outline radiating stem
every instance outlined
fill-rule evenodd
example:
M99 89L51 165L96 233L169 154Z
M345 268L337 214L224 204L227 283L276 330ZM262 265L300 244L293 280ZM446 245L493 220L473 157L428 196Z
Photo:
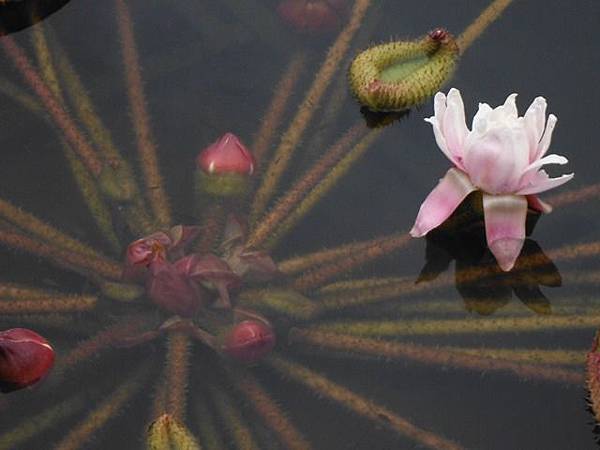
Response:
M23 443L35 436L40 434L62 422L62 421L81 410L85 405L84 399L80 394L51 406L32 416L28 416L21 422L8 431L0 435L0 450L6 450L24 448Z
M222 450L225 446L214 421L214 414L210 409L205 395L200 401L196 400L193 404L195 407L200 437L200 441L204 450Z
M212 387L211 393L217 412L221 418L221 422L231 435L233 443L236 449L241 450L259 450L260 448L256 441L250 428L237 409L236 404L225 389Z
M347 291L351 291L384 287L401 283L411 282L414 283L413 277L373 277L373 278L345 280L331 283L322 287L317 291L321 294L347 293Z
M591 185L553 195L547 199L550 205L556 208L559 208L564 206L568 206L592 199L595 200L600 196L600 183L596 183Z
M97 258L77 253L54 247L21 234L10 231L0 229L0 243L21 250L49 259L61 267L65 267L80 271L90 272L87 274L98 277L104 277L115 280L120 279L121 273L121 269L120 265L110 260L103 258Z
M363 123L359 122L349 129L306 173L302 175L294 185L278 200L273 208L262 218L258 221L247 242L247 247L259 248L275 229L298 204L306 194L318 184L326 173L338 162L356 139L364 133L365 127Z
M319 330L362 336L381 337L385 336L396 337L400 336L466 334L532 332L544 330L579 329L586 329L600 326L600 316L581 315L549 316L534 315L527 317L471 318L465 319L425 320L379 320L335 321L322 323L318 326Z
M448 450L454 450L463 449L459 445L433 433L419 428L404 418L397 415L385 407L346 388L330 380L324 376L297 363L273 355L267 362L286 377L306 386L322 397L328 398L340 404L353 412L374 422L379 426L389 429L409 438L431 449Z
M313 208L337 183L369 148L374 141L381 133L381 129L375 129L368 132L329 172L307 195L291 213L287 215L285 219L274 231L269 238L263 247L272 248L288 233L296 226L298 222L308 214Z
M270 288L268 289L248 289L239 293L238 298L239 303L245 307L255 309L271 311L299 320L306 320L311 318L321 309L319 304L313 301L297 292L290 289L284 289Z
M384 240L374 241L370 245L359 252L351 254L346 257L327 265L308 271L294 281L293 286L297 290L306 291L319 287L331 279L339 275L354 269L368 262L376 259L405 246L411 239L409 235L405 233L400 233Z
M0 42L6 53L12 60L30 86L36 93L60 129L63 131L65 139L81 159L88 170L95 176L99 176L104 166L95 151L87 141L76 125L32 66L27 56L23 51L10 36L4 36Z
M185 422L185 418L187 406L187 391L189 374L190 356L190 342L189 337L185 334L177 332L170 332L168 339L168 346L165 373L165 382L167 387L166 396L166 412L181 422Z
M237 375L230 371L229 374L236 387L248 400L258 414L272 431L274 431L286 448L292 450L305 450L313 448L302 434L298 431L276 402L263 388L255 377L248 370L241 375Z
M464 53L467 49L502 13L512 2L512 0L495 0L490 3L488 7L482 11L480 15L468 26L458 38L457 42L459 50Z
M12 300L0 300L0 314L29 314L54 312L59 313L70 313L75 312L88 311L95 308L98 299L94 296L71 295L55 296L57 295L43 298L33 298L29 299L23 298Z
M56 295L56 292L35 287L20 285L12 283L0 283L0 297L4 298L19 299L37 298L41 298L49 296Z
M122 413L125 405L136 393L138 393L143 385L142 381L147 376L148 366L144 365L142 369L138 369L127 381L121 384L103 401L96 407L78 424L74 427L70 429L69 433L58 443L54 450L75 450L83 447L88 440L109 421L115 418Z
M257 218L263 213L274 193L280 179L287 167L295 150L311 120L314 113L317 109L324 94L347 51L354 35L360 26L364 16L372 0L356 0L351 15L350 21L341 32L335 42L329 50L321 67L315 76L314 80L289 127L283 136L271 162L264 175L262 183L255 196L251 211L251 217Z
M482 356L449 351L443 348L428 347L412 344L359 337L334 333L323 332L312 329L295 329L290 334L290 343L314 346L324 349L373 356L379 358L408 359L427 364L439 365L443 367L453 367L481 372L496 371L511 372L521 377L566 383L579 384L583 382L583 374L577 371L536 364L527 364Z
M160 172L156 146L154 142L150 126L150 119L147 111L139 60L133 32L133 26L128 7L124 0L115 0L116 4L119 31L122 42L122 48L126 79L133 123L136 134L138 150L146 187L146 193L155 217L161 227L169 227L171 223L171 214L168 199L163 184L163 180Z
M269 106L261 122L261 125L251 146L252 152L259 168L268 154L269 149L272 143L273 139L283 120L286 108L296 85L304 68L306 61L306 54L302 52L297 52L291 59L284 73L275 88L273 97Z

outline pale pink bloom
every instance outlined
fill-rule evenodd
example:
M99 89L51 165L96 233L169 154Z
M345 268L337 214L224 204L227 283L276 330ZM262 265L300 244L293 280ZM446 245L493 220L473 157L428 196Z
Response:
M536 97L522 118L517 115L516 94L509 95L504 104L493 109L488 104L480 103L478 112L474 116L471 131L467 128L463 103L459 90L452 88L447 96L438 91L434 100L435 115L425 120L432 124L437 144L454 165L424 201L420 208L415 224L410 233L414 237L421 237L444 222L470 193L476 190L482 191L486 235L488 246L503 270L507 271L512 268L522 248L525 237L525 223L528 206L541 212L551 212L551 207L537 198L537 194L564 184L572 178L573 174L552 178L541 168L547 164L566 164L569 160L559 155L546 155L557 120L556 116L550 114L546 122L546 100L542 97Z

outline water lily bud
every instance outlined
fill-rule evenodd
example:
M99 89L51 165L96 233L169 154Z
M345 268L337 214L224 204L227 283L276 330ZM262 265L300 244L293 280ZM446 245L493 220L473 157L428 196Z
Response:
M157 232L133 242L127 248L125 259L125 265L122 275L122 279L128 281L139 281L144 278L148 267L151 263L159 259L165 259L167 251L172 242L170 237L165 232Z
M153 302L162 308L172 313L185 317L190 317L196 314L203 303L204 299L203 293L199 287L192 283L190 279L178 271L174 265L166 261L160 259L153 262L150 266L146 289L148 295Z
M233 272L227 263L220 258L212 254L193 254L179 260L174 264L179 272L193 280L200 283L209 289L213 289L219 291L220 301L214 306L226 307L230 307L229 290L237 288L241 285L241 280L239 276Z
M196 159L196 164L198 169L197 182L199 191L218 196L238 196L246 192L248 181L248 177L254 173L255 161L251 153L239 139L233 133L227 133L218 140L200 152Z
M46 339L31 330L20 328L16 328L0 332L0 392L8 392L29 386L37 382L47 374L53 365L55 356L54 351Z
M279 4L277 11L281 18L295 29L302 32L313 33L324 32L334 30L339 27L341 18L343 17L347 9L348 4L347 0L285 0Z
M274 348L276 339L273 330L267 323L256 320L245 320L235 325L225 337L222 347L223 352L232 358L243 363L253 363L260 360L271 352Z
M459 49L453 36L445 29L437 28L422 38L412 41L397 41L374 46L358 54L352 62L349 72L349 80L352 91L360 103L373 111L403 111L423 103L434 94L451 77L459 57Z

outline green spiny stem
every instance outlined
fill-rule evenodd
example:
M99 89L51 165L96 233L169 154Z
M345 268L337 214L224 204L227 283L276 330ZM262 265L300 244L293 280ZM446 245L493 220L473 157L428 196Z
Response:
M120 279L121 273L121 268L119 264L103 257L93 257L55 247L16 232L4 230L0 230L0 243L16 249L25 251L48 259L59 266L68 268L86 274L92 278L101 277L116 280Z
M591 348L586 358L586 386L588 390L590 404L596 420L596 422L600 422L600 359L598 350L600 334L597 332L593 340Z
M217 429L217 427L214 421L214 413L210 410L207 397L203 392L204 396L200 401L194 401L194 405L196 412L196 418L198 425L200 437L200 441L202 444L204 450L221 450L226 447Z
M257 164L257 171L261 171L262 163L268 155L273 139L283 120L287 105L288 105L295 87L302 73L306 63L306 54L303 52L299 52L293 55L287 67L275 88L273 97L267 110L261 121L261 125L251 146L252 152Z
M290 258L279 263L278 266L279 270L287 275L294 275L316 266L351 257L364 252L365 249L370 247L380 245L384 242L405 236L407 234L403 232L379 237L365 241L361 241L348 244L341 245L337 247L323 249L310 253Z
M327 174L285 218L269 237L264 246L269 249L275 247L280 240L296 226L298 222L306 216L312 209L340 180L350 169L364 154L375 140L382 134L380 129L370 130L336 165L331 168Z
M202 231L195 244L195 252L204 253L211 251L221 236L221 233L223 229L223 223L225 219L225 206L220 202L214 201L207 205L207 207L203 210L202 225Z
M324 175L336 165L351 146L354 141L366 132L366 128L361 121L353 126L345 132L339 140L328 150L324 154L307 172L303 174L291 188L278 200L273 208L266 215L256 222L256 227L251 233L247 243L247 247L260 248L264 241L268 239L276 227L281 223L306 195L313 188L321 181Z
M318 289L318 294L324 294L341 293L349 291L377 288L412 281L412 277L371 277L373 278L345 280L331 283Z
M28 416L25 420L21 421L18 425L14 426L8 431L0 435L0 450L6 450L24 448L23 444L31 438L53 427L82 410L85 405L83 397L79 394L52 406L32 416Z
M143 385L143 381L147 378L148 370L148 364L143 366L127 377L125 377L126 381L122 383L99 404L78 424L74 427L70 429L69 433L56 445L55 450L75 450L83 447L88 440L108 422L115 419L118 415L122 414L127 402L140 391Z
M3 78L0 78L0 92L11 98L14 101L22 106L26 109L31 111L42 117L45 116L45 111L43 107L37 99L23 90L13 83Z
M492 24L512 2L512 0L493 0L490 4L462 33L457 40L457 43L461 53L464 53L469 46L486 30L488 26Z
M0 322L5 323L9 326L14 325L15 321L23 326L28 325L49 328L56 328L62 330L72 328L73 320L73 315L63 314L43 313L45 314L32 314L8 315L0 317Z
M17 299L21 298L25 299L30 298L41 298L50 296L58 294L55 291L28 286L12 283L0 283L0 298L4 298Z
M480 372L496 371L513 373L526 379L536 379L573 384L580 384L583 380L582 372L546 365L530 364L469 354L462 352L453 352L443 348L430 347L393 341L388 341L320 331L313 329L295 329L290 332L289 341L294 344L301 344L304 350L306 345L331 351L332 350L346 354L360 354L378 358L407 359L426 364L438 365L444 367L453 367Z
M175 332L169 333L165 373L165 380L168 387L166 394L166 411L177 420L183 423L185 420L187 405L187 394L189 374L190 358L190 339L186 334Z
M171 227L171 212L168 198L164 188L162 176L160 172L158 156L150 126L150 118L147 111L139 60L133 30L133 25L128 6L124 0L116 0L117 21L122 45L122 49L128 93L132 119L136 134L139 157L145 181L146 195L159 226L165 228Z
M403 111L414 107L423 103L437 92L450 78L455 68L458 58L458 48L455 40L447 31L440 31L440 37L430 34L413 41L397 41L374 46L360 53L353 61L348 74L350 87L360 103L375 111Z
M324 376L304 366L278 356L271 356L267 362L276 370L284 376L304 385L321 397L329 398L353 412L374 422L378 425L393 431L431 449L446 450L456 450L464 448L457 444L433 433L419 428L406 419L397 415L385 407L346 388L328 379Z
M456 347L440 347L438 351L456 353L474 356L478 358L486 358L510 361L519 363L553 365L567 365L581 367L585 361L585 352L581 351L556 349L550 350L535 348L536 349L520 348L488 348L484 347L480 348Z
M327 322L321 323L317 328L322 331L335 332L357 336L385 337L428 335L485 334L490 334L524 332L534 332L544 330L579 329L595 328L600 326L600 316L579 315L557 316L547 316L535 315L528 317L474 318L439 320L365 320L352 321L348 320Z
M103 169L103 165L96 152L87 141L76 125L34 68L25 53L15 42L10 36L5 36L0 42L6 54L10 57L17 68L21 73L30 87L34 90L52 118L63 133L65 139L77 154L89 171L95 176L99 176Z
M281 141L265 173L260 186L254 198L250 217L257 218L261 216L268 205L275 191L277 186L304 134L327 88L349 48L352 38L360 26L364 16L370 6L371 0L355 0L350 20L340 33L337 39L329 50L321 67L315 76L314 80L289 127L282 137Z
M228 431L234 444L236 449L243 450L259 450L260 447L256 441L251 429L238 410L237 404L228 393L228 390L219 387L211 386L210 393L212 398L217 412L220 418L220 423L222 423Z
M235 388L243 394L268 427L277 435L281 442L288 450L307 450L313 448L307 440L295 427L277 403L261 385L255 377L247 370L242 374L234 373L233 369L226 372Z
M366 263L391 253L407 245L411 239L409 235L405 233L400 233L385 240L379 241L374 241L361 252L353 253L344 258L326 265L308 271L293 282L293 288L304 291L312 290L321 286L331 279L356 268Z
M315 316L319 309L319 305L294 290L286 289L268 288L270 289L251 289L240 292L238 299L241 305L254 309L279 313L291 318L302 320L307 320Z
M21 298L13 300L0 300L0 314L31 314L52 312L61 313L71 313L84 311L88 311L95 308L98 298L93 296L69 295L61 296L39 297L29 298Z

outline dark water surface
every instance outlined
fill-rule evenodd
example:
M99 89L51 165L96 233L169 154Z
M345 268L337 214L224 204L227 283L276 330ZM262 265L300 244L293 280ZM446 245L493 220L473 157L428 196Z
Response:
M317 37L300 35L285 27L275 12L277 1L136 0L128 2L132 14L152 126L176 223L194 222L193 191L194 158L198 151L229 130L251 143L277 82L293 53L304 49L308 54L307 68L294 92L279 135L287 126L336 34ZM352 357L289 347L280 334L280 352L422 427L471 449L597 449L584 385L521 378L508 372L475 371L374 357ZM535 96L542 95L559 119L550 151L570 159L565 173L575 172L575 179L551 195L599 183L598 123L600 48L595 32L600 19L600 1L517 0L465 53L449 86L461 89L469 123L480 101L498 105L514 91L522 115ZM423 118L432 115L432 101L386 129L363 159L273 253L277 261L313 250L409 229L424 198L449 166ZM91 219L66 164L57 127L2 93L0 97L0 196L114 257ZM536 282L527 282L517 295L496 285L452 287L329 314L320 321L368 318L372 320L470 318L475 321L507 316L534 317L539 312L561 315L575 305L580 314L599 315L600 262L597 255L553 262L564 280L561 287L538 289ZM151 419L153 390L164 366L164 339L132 350L113 349L98 355L59 383L51 376L42 386L0 397L0 437L33 415L81 390L90 406L104 398L138 364L149 361L153 378L118 417L99 430L81 449L142 448L145 427ZM130 119L114 2L73 1L42 23L70 58L119 148L132 162L136 160L135 138ZM319 449L375 449L420 448L419 444L388 429L381 417L378 426L260 365L252 370L303 434ZM455 2L376 0L350 52L391 38L416 37L439 25L458 35L488 3L484 0ZM583 373L583 359L596 330L590 329L394 336L387 339L433 346L520 349L571 350L581 353L581 364L563 367ZM564 245L600 241L600 209L597 198L561 207L540 219L531 237L546 253ZM84 278L49 264L45 260L1 247L0 280L51 288L67 293L97 293L97 288ZM392 276L418 278L425 263L426 240L417 241L340 279ZM38 327L56 345L59 359L89 334L86 328L91 316L98 331L130 306L105 300L95 312L72 316L72 328ZM220 360L197 347L192 355L188 402L190 429L198 436L196 402L203 402L203 383ZM429 243L430 266L452 274L456 268L442 264L449 252L463 268L474 261L460 249L478 247L470 239L451 244L445 238ZM79 411L15 448L50 449L86 415ZM324 142L329 143L361 118L358 105L348 95ZM288 183L323 151L302 145L283 184ZM0 53L0 77L31 93L4 53ZM276 438L257 425L256 437L261 448L281 448ZM30 28L12 36L33 57ZM29 325L11 317L0 317L1 329ZM269 316L278 329L287 330L293 323L274 314ZM243 414L251 425L259 421L242 399ZM319 115L307 131L306 144L319 130ZM597 274L585 283L576 282L575 273ZM117 224L124 243L134 239L121 224ZM484 306L475 303L478 295L487 297Z

